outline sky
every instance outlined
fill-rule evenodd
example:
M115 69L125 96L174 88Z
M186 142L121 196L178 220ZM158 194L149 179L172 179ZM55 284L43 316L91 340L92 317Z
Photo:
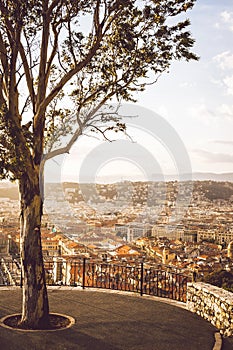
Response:
M117 142L110 143L83 136L76 143L71 150L70 154L50 162L47 166L48 178L55 180L58 176L64 181L81 181L112 182L122 180L146 180L151 179L158 173L163 175L196 172L207 172L222 173L233 172L233 139L232 134L233 124L233 0L197 0L195 7L184 15L191 20L190 30L196 41L193 50L200 58L198 62L177 61L173 63L168 73L164 73L155 85L148 86L145 92L136 95L137 101L135 105L124 105L122 111L127 115L138 116L129 120L127 132L132 136L131 141L122 135Z
M229 0L199 0L194 7L188 14L191 21L191 31L196 41L193 51L200 56L199 62L175 62L172 66L169 74L163 75L156 85L152 87L139 97L138 102L159 113L166 118L177 131L184 143L189 154L193 171L222 173L223 172L233 172L233 139L232 135L233 125L233 2Z

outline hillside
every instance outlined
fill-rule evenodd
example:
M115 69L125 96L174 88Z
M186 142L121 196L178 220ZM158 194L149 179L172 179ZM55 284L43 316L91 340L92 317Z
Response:
M66 193L69 193L69 190L72 189L70 194L73 200L82 201L84 197L92 196L93 189L97 192L98 196L103 196L103 198L114 200L113 199L116 194L117 190L119 190L119 186L124 184L119 183L117 184L101 184L103 185L98 184L94 186L89 184L84 184L80 185L76 183L72 182L67 182L63 184L63 188ZM223 181L216 181L206 180L204 181L194 181L194 191L201 193L207 199L211 201L216 200L220 200L233 201L233 182ZM8 198L12 200L19 200L18 189L15 184L3 183L0 182L0 198ZM147 183L139 182L131 183L133 193L140 197L146 197L148 201ZM51 193L56 194L57 184L53 183L48 185L51 189ZM163 185L160 183L160 187Z
M12 188L11 186L7 187L0 187L0 197L3 198L8 198L12 200L18 200L19 198L18 189L17 187L12 185Z

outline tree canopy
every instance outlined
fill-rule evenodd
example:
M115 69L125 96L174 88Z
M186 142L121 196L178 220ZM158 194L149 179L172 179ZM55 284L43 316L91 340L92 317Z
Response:
M216 286L227 290L233 292L233 275L232 271L227 271L222 269L218 269L218 270L212 272L204 278L204 282L209 283Z
M181 14L192 8L195 1L179 0L165 1L105 0L0 0L0 172L0 178L20 179L26 167L29 172L32 167L39 164L47 152L47 159L59 153L68 151L75 140L86 130L98 130L109 121L114 121L116 128L125 129L117 115L97 114L98 109L114 97L119 101L134 101L136 93L144 90L147 84L157 80L161 73L168 70L173 60L182 59L189 60L198 58L191 50L194 40L188 30L189 20L181 18ZM59 150L60 137L68 134L72 129L73 134L68 144Z

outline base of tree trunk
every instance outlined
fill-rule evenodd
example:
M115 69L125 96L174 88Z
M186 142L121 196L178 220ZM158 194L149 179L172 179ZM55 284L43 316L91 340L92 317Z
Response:
M7 328L24 331L54 331L59 330L66 329L72 326L75 322L74 318L71 317L66 315L53 313L49 313L49 326L45 328L37 329L33 329L29 327L27 327L23 324L20 323L21 319L21 314L15 314L6 316L1 319L0 320L0 326Z

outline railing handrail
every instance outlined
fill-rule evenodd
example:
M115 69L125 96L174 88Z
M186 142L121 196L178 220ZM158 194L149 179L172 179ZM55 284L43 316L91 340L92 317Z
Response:
M186 302L187 283L189 279L186 275L172 271L164 270L160 268L150 267L146 267L143 262L134 265L128 264L119 264L102 261L95 261L85 258L69 260L64 259L44 261L47 283L49 285L66 285L81 286L83 289L88 288L93 288L114 289L122 291L129 291L138 293L142 296L144 294L158 296ZM21 269L15 268L14 272L15 276L8 279L9 285L16 284L22 286L22 278ZM4 265L8 269L7 273L9 276L11 268L13 270L15 261L9 262L8 260L7 265L4 261ZM3 263L0 261L0 268ZM18 261L16 265L18 266Z

